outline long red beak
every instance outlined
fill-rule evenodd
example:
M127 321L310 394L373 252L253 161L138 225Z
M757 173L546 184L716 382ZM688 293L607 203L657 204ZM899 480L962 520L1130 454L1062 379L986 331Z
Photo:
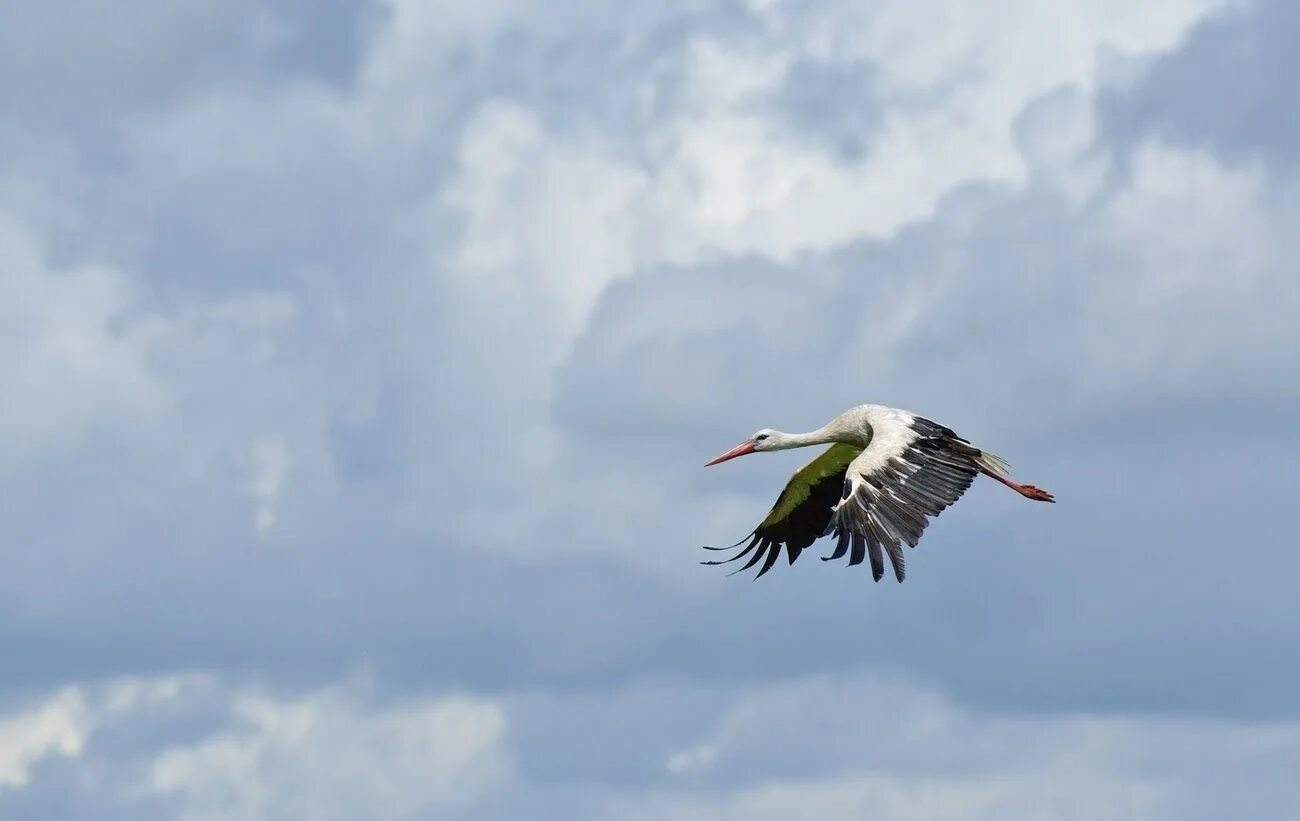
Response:
M756 448L755 443L751 440L747 440L707 462L704 466L711 466L737 457L755 452Z

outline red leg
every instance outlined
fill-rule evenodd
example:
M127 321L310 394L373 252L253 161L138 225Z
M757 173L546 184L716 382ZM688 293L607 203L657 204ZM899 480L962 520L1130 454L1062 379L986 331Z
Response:
M1055 502L1054 497L1050 493L1035 486L1026 484L1019 484L989 471L981 471L981 472L1014 490L1027 498L1038 501L1049 502Z

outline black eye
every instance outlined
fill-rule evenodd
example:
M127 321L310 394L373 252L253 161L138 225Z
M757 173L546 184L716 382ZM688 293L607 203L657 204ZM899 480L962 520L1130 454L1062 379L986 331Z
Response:
M756 435L755 440L758 441L762 441L768 438L770 434L763 433Z

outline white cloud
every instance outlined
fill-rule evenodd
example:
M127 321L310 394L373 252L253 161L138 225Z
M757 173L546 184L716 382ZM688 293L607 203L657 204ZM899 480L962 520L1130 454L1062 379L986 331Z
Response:
M1032 818L1044 821L1084 821L1101 817L1140 819L1177 818L1158 811L1157 791L1147 784L1085 779L1055 780L1038 775L1020 777L930 778L897 779L884 776L845 777L801 782L781 782L722 795L654 797L614 812L610 817L629 820L666 818L729 821L779 821L792 818L817 818L832 821L850 821L867 817L884 821L992 821L1009 818Z
M241 91L221 88L131 127L138 158L186 180L237 169L274 176L339 163L363 163L370 174L395 173L449 134L460 133L458 174L423 200L405 204L401 225L421 233L446 216L426 203L446 204L465 215L464 232L448 258L457 269L476 275L487 290L529 285L535 306L569 338L604 285L634 270L667 262L689 264L719 253L759 253L783 260L865 236L885 237L927 215L952 187L976 180L1024 181L1023 159L1014 142L1012 123L1029 101L1064 83L1092 92L1105 47L1146 54L1167 47L1219 3L1214 0L1186 0L1154 11L1129 4L1007 4L987 12L952 11L947 5L822 3L805 9L772 4L758 11L763 28L690 35L632 75L627 93L655 102L641 122L585 117L563 129L550 129L537 103L506 98L480 100L464 120L451 105L447 79L458 56L453 41L477 55L512 25L530 25L539 37L562 40L582 14L540 16L527 3L491 2L465 8L390 0L386 20L372 40L355 85L344 92L305 81ZM864 81L878 86L882 129L863 158L849 163L764 107L798 60L816 60L872 72ZM271 116L275 127L246 128Z
M670 759L681 773L706 760L717 776L715 789L652 789L611 798L603 810L612 818L753 819L808 817L831 819L973 819L1036 818L1057 820L1114 817L1153 819L1211 819L1234 813L1239 817L1276 817L1300 799L1300 786L1276 780L1277 773L1300 764L1300 726L1293 722L1254 725L1176 718L999 715L960 707L930 692L873 679L849 676L798 681L742 690L699 745Z
M482 289L517 288L521 277L532 280L534 312L571 339L603 287L629 273L667 263L693 264L717 255L755 253L783 261L863 237L890 237L902 227L928 216L944 195L965 182L1024 182L1026 157L1016 142L1014 122L1029 103L1055 87L1070 84L1086 96L1096 87L1103 46L1143 53L1167 47L1218 3L1190 0L1155 12L1125 4L1006 4L994 10L953 10L949 4L887 3L870 9L842 3L761 10L765 30L693 35L672 58L680 62L681 94L671 94L665 74L649 72L642 92L668 101L664 113L640 129L621 122L584 122L582 129L551 132L524 103L487 102L469 122L460 142L460 166L444 201L467 218L454 260L459 268L480 274ZM847 162L830 146L807 140L800 127L765 109L797 60L821 60L872 75L882 124L863 158ZM1029 144L1032 162L1044 165L1063 128L1066 146L1080 150L1092 127L1077 104L1040 115ZM1093 172L1074 186L1097 182Z
M202 680L189 676L168 676L149 679L123 679L92 687L72 685L64 687L36 705L22 708L7 715L0 713L0 794L7 789L21 790L31 783L33 766L52 756L74 759L83 755L94 734L106 723L119 719L133 711L174 700Z
M1148 396L1160 391L1182 396L1202 394L1209 385L1231 392L1275 390L1272 374L1286 368L1284 352L1300 344L1300 328L1289 319L1300 312L1300 289L1293 287L1297 239L1289 227L1300 216L1292 199L1270 197L1261 167L1227 167L1207 152L1143 144L1132 158L1132 179L1099 214L1097 232L1112 248L1121 249L1127 264L1092 272L1088 324L1106 332L1087 336L1090 390L1098 399L1140 389Z
M0 211L0 365L0 392L7 398L0 405L0 440L10 454L29 455L45 448L66 452L76 448L87 429L123 420L137 420L165 411L170 396L147 362L148 343L131 320L139 298L137 285L118 271L100 267L79 267L68 271L53 270L44 260L41 248L19 222Z
M1075 208L1079 207L1101 190L1112 159L1108 152L1094 148L1095 128L1094 99L1076 85L1067 85L1047 92L1029 103L1015 121L1016 142L1034 183L1051 187L1063 194Z
M486 104L467 125L460 141L458 173L446 189L444 203L465 216L463 238L447 265L451 277L470 279L489 292L500 291L546 312L549 323L574 333L600 292L613 279L626 274L637 260L636 212L648 180L639 170L604 157L584 145L550 141L534 113L517 105L501 102Z
M963 183L981 181L1023 182L1025 168L1013 142L1013 121L1030 101L1058 85L1073 83L1088 91L1095 89L1103 47L1143 53L1167 48L1199 19L1219 5L1215 0L1192 0L1155 9L1124 3L1005 3L976 7L937 2L828 3L812 14L804 6L788 5L768 19L771 41L761 48L719 40L696 52L730 54L732 74L766 79L770 89L783 77L770 69L773 47L788 58L799 57L863 65L873 69L883 126L865 156L855 164L838 161L829 149L793 140L789 125L749 117L733 103L753 102L711 79L720 60L696 60L690 80L695 87L723 89L703 117L680 116L673 125L682 149L667 174L682 173L700 187L696 220L703 238L735 252L755 251L786 260L799 251L827 248L861 236L888 237L905 225L927 216L944 194Z
M717 754L716 748L709 744L701 744L671 754L665 763L667 771L674 774L681 774L697 772L705 770L716 760Z
M47 756L75 757L81 753L84 746L89 723L83 695L77 689L69 688L61 691L37 707L6 717L0 716L0 793L6 788L23 788L29 783L32 766Z
M258 533L266 536L275 525L279 498L284 486L290 463L288 447L281 437L263 437L255 440L251 447L251 491L256 504L254 523Z
M512 779L504 709L492 700L458 695L429 696L386 704L371 703L364 688L352 682L289 696L275 696L257 688L230 685L212 677L188 675L132 678L62 688L43 701L0 716L0 794L44 789L36 766L50 757L62 757L79 776L72 781L80 797L100 811L118 806L127 818L154 804L176 807L182 819L236 819L303 818L330 819L426 817L428 812L457 813ZM198 737L184 726L199 718L201 727L218 717L216 728ZM179 735L167 729L173 720L181 722ZM121 738L134 739L123 749Z
M132 817L157 806L186 821L274 819L557 817L580 819L775 819L792 817L909 819L1088 818L1199 819L1284 817L1300 796L1293 774L1300 761L1300 725L1293 721L1229 722L1198 718L1005 714L959 705L931 691L867 676L850 675L792 680L734 690L700 684L642 689L495 697L426 693L379 701L356 682L280 695L212 678L168 677L64 688L36 706L0 720L0 792L76 789L87 805ZM654 733L626 737L647 722L682 729L698 725L700 734L666 759L647 756L660 742ZM44 784L32 766L48 756L62 756L81 778ZM508 731L515 722L533 726L534 745L522 744Z
M363 71L367 83L380 88L398 88L403 93L417 92L414 85L437 80L437 75L458 47L479 47L511 22L520 22L536 15L537 10L522 0L491 0L470 4L447 0L384 0L388 23L376 39L371 56Z
M280 341L293 322L295 302L282 294L247 292L216 301L192 300L165 311L148 301L140 278L112 268L84 266L61 270L48 265L39 246L20 223L0 213L0 342L0 388L8 399L0 405L0 437L16 465L26 458L73 458L94 434L119 446L134 440L138 456L164 459L178 473L208 472L234 445L235 436L254 437L262 408L305 400L288 391L249 391L249 385L278 361ZM279 494L287 465L284 441L259 440L253 446L260 520ZM184 439L187 447L167 449L168 441ZM298 415L299 429L310 413Z
M195 743L168 748L153 758L147 788L158 794L173 794L181 798L181 817L192 821L285 818L342 819L427 817L430 812L453 811L468 804L508 778L511 766L505 742L506 722L502 709L491 701L464 697L428 698L388 707L369 705L355 688L338 687L294 697L280 698L253 692L236 694L231 703L231 727Z

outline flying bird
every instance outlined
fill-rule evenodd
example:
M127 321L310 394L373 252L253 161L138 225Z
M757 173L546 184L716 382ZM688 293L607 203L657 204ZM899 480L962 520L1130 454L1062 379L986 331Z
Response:
M762 562L755 579L772 569L784 546L790 565L818 538L829 534L838 538L834 552L823 561L849 556L848 565L858 565L869 557L875 582L884 575L885 554L899 583L905 576L904 543L915 548L928 522L963 495L978 473L990 477L1033 501L1054 502L1054 496L1035 486L1011 481L1007 463L995 454L976 447L949 428L907 411L867 403L846 411L818 430L795 435L766 428L705 464L711 466L747 454L826 444L831 446L792 475L766 517L747 537L729 548L708 547L709 551L733 549L750 540L736 555L724 560L702 562L713 566L751 556L736 573Z

